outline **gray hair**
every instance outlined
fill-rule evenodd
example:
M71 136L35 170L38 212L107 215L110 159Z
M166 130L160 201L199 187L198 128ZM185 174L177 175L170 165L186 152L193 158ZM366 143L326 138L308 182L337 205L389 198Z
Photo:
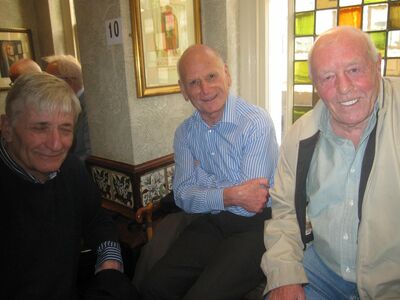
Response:
M308 70L310 79L312 79L312 61L314 49L316 44L318 44L320 38L332 33L337 32L347 32L353 35L361 38L365 41L367 53L370 58L373 62L377 62L379 58L379 54L373 42L368 34L354 27L348 26L339 26L330 29L321 34L315 41L308 54Z
M77 59L74 56L70 55L52 55L54 56L49 56L41 58L48 64L53 63L57 63L58 71L62 77L67 77L71 79L73 79L77 81L81 87L83 86L82 71L81 65Z
M74 117L75 124L81 111L81 106L79 101L75 94L66 82L52 75L42 72L44 73L30 73L24 74L18 77L8 94L6 98L6 104L5 111L11 122L14 125L19 114L27 107L33 107L40 111L54 112L59 111L65 113L73 112Z

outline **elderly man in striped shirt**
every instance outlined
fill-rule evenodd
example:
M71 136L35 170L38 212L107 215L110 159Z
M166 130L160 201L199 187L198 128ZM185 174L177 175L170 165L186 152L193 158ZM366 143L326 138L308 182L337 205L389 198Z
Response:
M182 94L186 101L190 101L197 111L180 125L175 134L174 146L176 166L173 187L176 204L188 214L198 214L197 218L186 227L164 256L157 262L146 277L142 291L144 299L239 299L263 280L260 262L264 251L263 234L264 221L271 217L268 189L273 183L273 174L277 162L278 150L273 123L267 112L230 93L231 78L227 66L219 54L209 46L197 44L190 47L185 51L178 62L179 82Z

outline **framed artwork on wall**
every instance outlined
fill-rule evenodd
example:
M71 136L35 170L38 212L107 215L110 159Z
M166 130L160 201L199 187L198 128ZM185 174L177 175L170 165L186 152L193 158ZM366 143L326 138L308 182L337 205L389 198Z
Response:
M201 43L201 23L200 0L130 0L131 10L131 17L136 80L137 96L142 97L176 93L180 91L178 83L178 76L176 64L183 51L189 46L196 43Z
M25 58L35 59L34 56L31 31L28 29L16 29L0 28L0 90L5 90L10 88L10 84L11 82L8 76L10 67L14 62L19 60Z

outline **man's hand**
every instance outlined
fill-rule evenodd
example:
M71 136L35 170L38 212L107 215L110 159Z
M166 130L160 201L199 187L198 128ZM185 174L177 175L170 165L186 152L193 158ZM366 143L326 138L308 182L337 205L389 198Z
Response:
M230 187L224 189L224 201L225 207L232 206L239 206L245 209L250 212L260 213L264 209L269 193L269 183L267 179L263 178L256 178L245 182L239 185Z
M267 296L267 300L305 300L305 294L302 285L296 284L292 284L294 285L287 285L271 290Z

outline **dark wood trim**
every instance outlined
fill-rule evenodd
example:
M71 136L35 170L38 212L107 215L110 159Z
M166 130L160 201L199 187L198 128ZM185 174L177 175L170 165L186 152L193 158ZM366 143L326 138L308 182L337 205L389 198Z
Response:
M168 154L168 155L136 165L129 164L96 156L89 156L86 160L87 164L101 166L114 170L130 173L136 175L142 175L155 169L163 167L174 163L174 154Z
M144 163L134 166L135 171L135 174L141 175L158 168L164 167L170 164L174 164L174 154L170 154L153 160L148 161Z

